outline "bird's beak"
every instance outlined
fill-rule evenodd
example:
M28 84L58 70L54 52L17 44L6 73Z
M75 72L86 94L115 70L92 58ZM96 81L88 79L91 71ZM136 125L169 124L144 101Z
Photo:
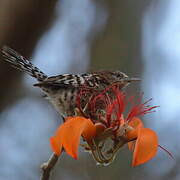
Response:
M127 77L129 78L124 78L123 81L126 82L131 83L129 82L140 81L142 80L139 78L131 78Z

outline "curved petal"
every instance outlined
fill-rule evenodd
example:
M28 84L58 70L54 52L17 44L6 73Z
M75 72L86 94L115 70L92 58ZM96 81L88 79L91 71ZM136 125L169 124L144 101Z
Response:
M51 137L50 140L51 147L55 154L59 156L61 154L62 148L62 144L58 139L57 137Z
M138 129L136 129L132 128L132 129L127 130L126 134L126 138L128 141L132 141L137 139L138 135ZM131 128L131 127L130 126L130 128Z
M151 159L156 155L158 147L158 139L157 135L153 130L146 128L140 128L138 132L138 137L136 141L135 148L133 155L133 159L132 166L136 166L144 163Z
M137 128L143 128L144 126L143 122L141 121L142 120L137 117L133 117L132 120L127 124L130 126L136 129Z
M63 146L66 152L71 156L76 159L77 159L78 153L78 148L80 141L81 134L87 141L90 141L96 134L96 129L94 125L90 119L85 119L87 118L76 116L78 117L68 117L65 122L65 123L60 126L57 130L55 136L51 138L50 142L54 152L58 155L59 153L58 149L61 149L62 147Z
M132 120L127 124L130 126L136 129L141 128L145 127L144 126L142 121L140 121L142 120L137 117L133 117ZM130 151L134 151L136 141L132 141L128 143L128 147Z

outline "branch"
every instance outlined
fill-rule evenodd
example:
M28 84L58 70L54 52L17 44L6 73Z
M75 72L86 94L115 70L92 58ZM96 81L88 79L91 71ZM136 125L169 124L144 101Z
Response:
M47 162L46 162L41 165L42 173L40 180L49 180L50 176L52 170L56 164L58 160L59 155L58 157L55 153L53 153Z

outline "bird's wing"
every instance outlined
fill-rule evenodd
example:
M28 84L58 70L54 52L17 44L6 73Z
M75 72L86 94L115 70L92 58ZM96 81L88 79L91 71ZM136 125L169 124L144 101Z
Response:
M64 74L62 75L52 76L47 78L47 79L43 81L33 85L36 86L49 86L66 87L76 87L74 88L81 86L83 86L86 82L90 83L87 81L92 78L92 74L84 74L78 75L68 74Z

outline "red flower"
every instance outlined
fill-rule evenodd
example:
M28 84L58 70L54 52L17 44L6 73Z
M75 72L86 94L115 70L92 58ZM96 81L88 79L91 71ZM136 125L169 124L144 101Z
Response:
M121 92L116 85L113 85L104 90L100 92L91 92L91 96L89 96L88 104L83 105L82 100L87 97L89 90L84 89L79 93L80 95L77 101L78 114L82 116L67 117L65 123L60 126L54 136L50 140L53 151L58 155L60 155L63 149L71 156L77 160L78 154L78 148L81 136L86 144L82 146L91 152L94 158L98 163L103 164L108 164L112 162L117 152L124 144L128 144L130 150L133 151L133 158L132 165L134 166L142 164L148 161L156 155L158 147L158 138L156 133L152 130L144 127L143 122L137 117L151 112L156 106L151 106L153 107L147 105L148 101L146 103L133 105L131 109L125 119L124 117L125 111L128 104L132 105L132 99L131 101L126 97L125 93ZM109 147L109 143L111 143L110 149Z

